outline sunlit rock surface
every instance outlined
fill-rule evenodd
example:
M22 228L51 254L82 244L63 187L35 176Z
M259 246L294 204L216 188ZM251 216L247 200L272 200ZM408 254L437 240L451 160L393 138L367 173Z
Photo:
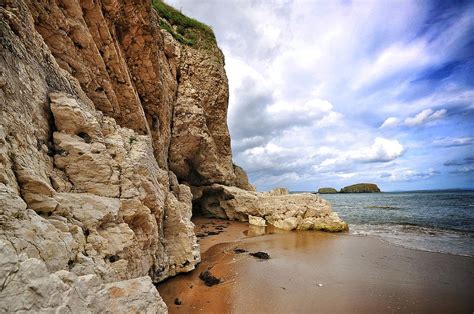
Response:
M288 194L288 190L280 188L267 192L255 192L243 190L236 187L232 187L215 184L211 186L199 187L194 189L195 205L204 214L209 216L232 220L249 221L255 225L262 225L266 222L276 227L287 230L321 230L335 232L348 230L347 224L341 220L335 212L333 212L329 203L320 197L310 193Z

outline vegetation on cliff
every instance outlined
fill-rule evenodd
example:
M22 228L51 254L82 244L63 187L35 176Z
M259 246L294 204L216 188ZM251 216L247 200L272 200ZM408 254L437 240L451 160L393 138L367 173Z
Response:
M211 44L216 44L216 40L213 31L209 26L194 19L186 16L179 11L160 0L153 0L152 3L153 7L161 18L160 23L160 27L161 27L168 32L177 40L181 43L191 46L207 47Z
M323 188L318 189L318 193L321 194L333 194L337 193L337 190L333 188L327 187Z
M345 187L340 190L340 193L376 193L381 192L377 185L376 184L368 183L361 183L352 185Z

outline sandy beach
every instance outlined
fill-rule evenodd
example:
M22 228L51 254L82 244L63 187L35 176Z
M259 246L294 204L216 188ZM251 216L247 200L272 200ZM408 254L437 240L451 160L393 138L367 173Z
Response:
M224 221L199 217L194 219L197 234L204 235L211 232L209 236L201 237L202 262L195 271L169 279L159 285L158 289L168 306L170 313L256 313L361 312L442 312L471 313L474 309L474 258L414 250L396 246L374 238L318 232L288 232L275 229L250 226L246 223ZM208 288L199 278L199 274L209 268L211 273L223 281L219 284ZM269 254L271 258L267 260L260 260L246 253L234 253L236 247L252 252L263 251ZM174 304L177 297L181 301L181 305Z

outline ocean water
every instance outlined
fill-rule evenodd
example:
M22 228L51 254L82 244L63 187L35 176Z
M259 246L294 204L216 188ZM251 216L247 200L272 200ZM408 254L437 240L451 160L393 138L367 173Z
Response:
M408 248L467 256L474 256L474 191L428 191L426 192L394 192L359 194L325 194L321 196L332 204L333 208L349 225L351 234L377 237L388 242Z

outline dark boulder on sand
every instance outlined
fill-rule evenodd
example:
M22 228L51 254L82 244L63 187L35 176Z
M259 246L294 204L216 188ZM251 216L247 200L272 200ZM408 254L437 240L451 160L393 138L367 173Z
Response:
M221 279L214 276L214 274L213 276L209 270L206 270L200 274L199 277L206 285L210 287L220 283L221 281Z
M250 255L255 257L259 259L270 259L270 255L269 254L265 252L262 252L258 251L260 252L250 253L249 253Z

